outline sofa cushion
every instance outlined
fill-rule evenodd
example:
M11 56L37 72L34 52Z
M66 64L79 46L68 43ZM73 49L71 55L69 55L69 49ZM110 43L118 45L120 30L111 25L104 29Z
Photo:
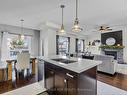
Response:
M100 60L104 62L113 62L114 60L114 56L104 55L94 55L94 60Z

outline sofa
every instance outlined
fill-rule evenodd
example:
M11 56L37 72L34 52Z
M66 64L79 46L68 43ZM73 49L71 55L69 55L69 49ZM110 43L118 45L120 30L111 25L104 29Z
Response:
M116 71L117 67L117 61L116 59L115 61L113 56L105 55L95 55L94 53L94 60L98 60L102 61L102 64L98 65L97 70L102 72L114 75Z

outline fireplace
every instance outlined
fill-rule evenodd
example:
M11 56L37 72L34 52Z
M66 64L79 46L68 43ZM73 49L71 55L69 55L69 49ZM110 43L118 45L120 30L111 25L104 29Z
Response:
M105 51L105 55L109 55L114 56L114 59L117 60L117 51Z
M102 52L102 54L114 56L114 59L118 61L118 63L124 63L123 58L123 49L103 49Z

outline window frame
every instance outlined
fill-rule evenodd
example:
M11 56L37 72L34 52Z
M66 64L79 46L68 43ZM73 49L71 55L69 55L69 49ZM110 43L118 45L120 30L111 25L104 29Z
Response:
M60 36L61 35L56 35L56 54L59 55L60 54L59 49L59 38L62 37L69 39L68 40L68 51L67 52L71 51L70 50L70 37Z
M84 39L80 39L76 38L75 41L75 52L79 53L78 42L79 40L83 41L83 51L81 51L82 53L85 49L85 40Z

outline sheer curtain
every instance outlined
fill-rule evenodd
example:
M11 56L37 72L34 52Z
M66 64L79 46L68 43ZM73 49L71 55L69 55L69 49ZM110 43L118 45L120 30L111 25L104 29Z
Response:
M1 46L1 61L6 61L9 57L9 55L10 51L9 53L8 40L8 32L3 32L1 36L1 41L2 39L1 43L2 41Z

